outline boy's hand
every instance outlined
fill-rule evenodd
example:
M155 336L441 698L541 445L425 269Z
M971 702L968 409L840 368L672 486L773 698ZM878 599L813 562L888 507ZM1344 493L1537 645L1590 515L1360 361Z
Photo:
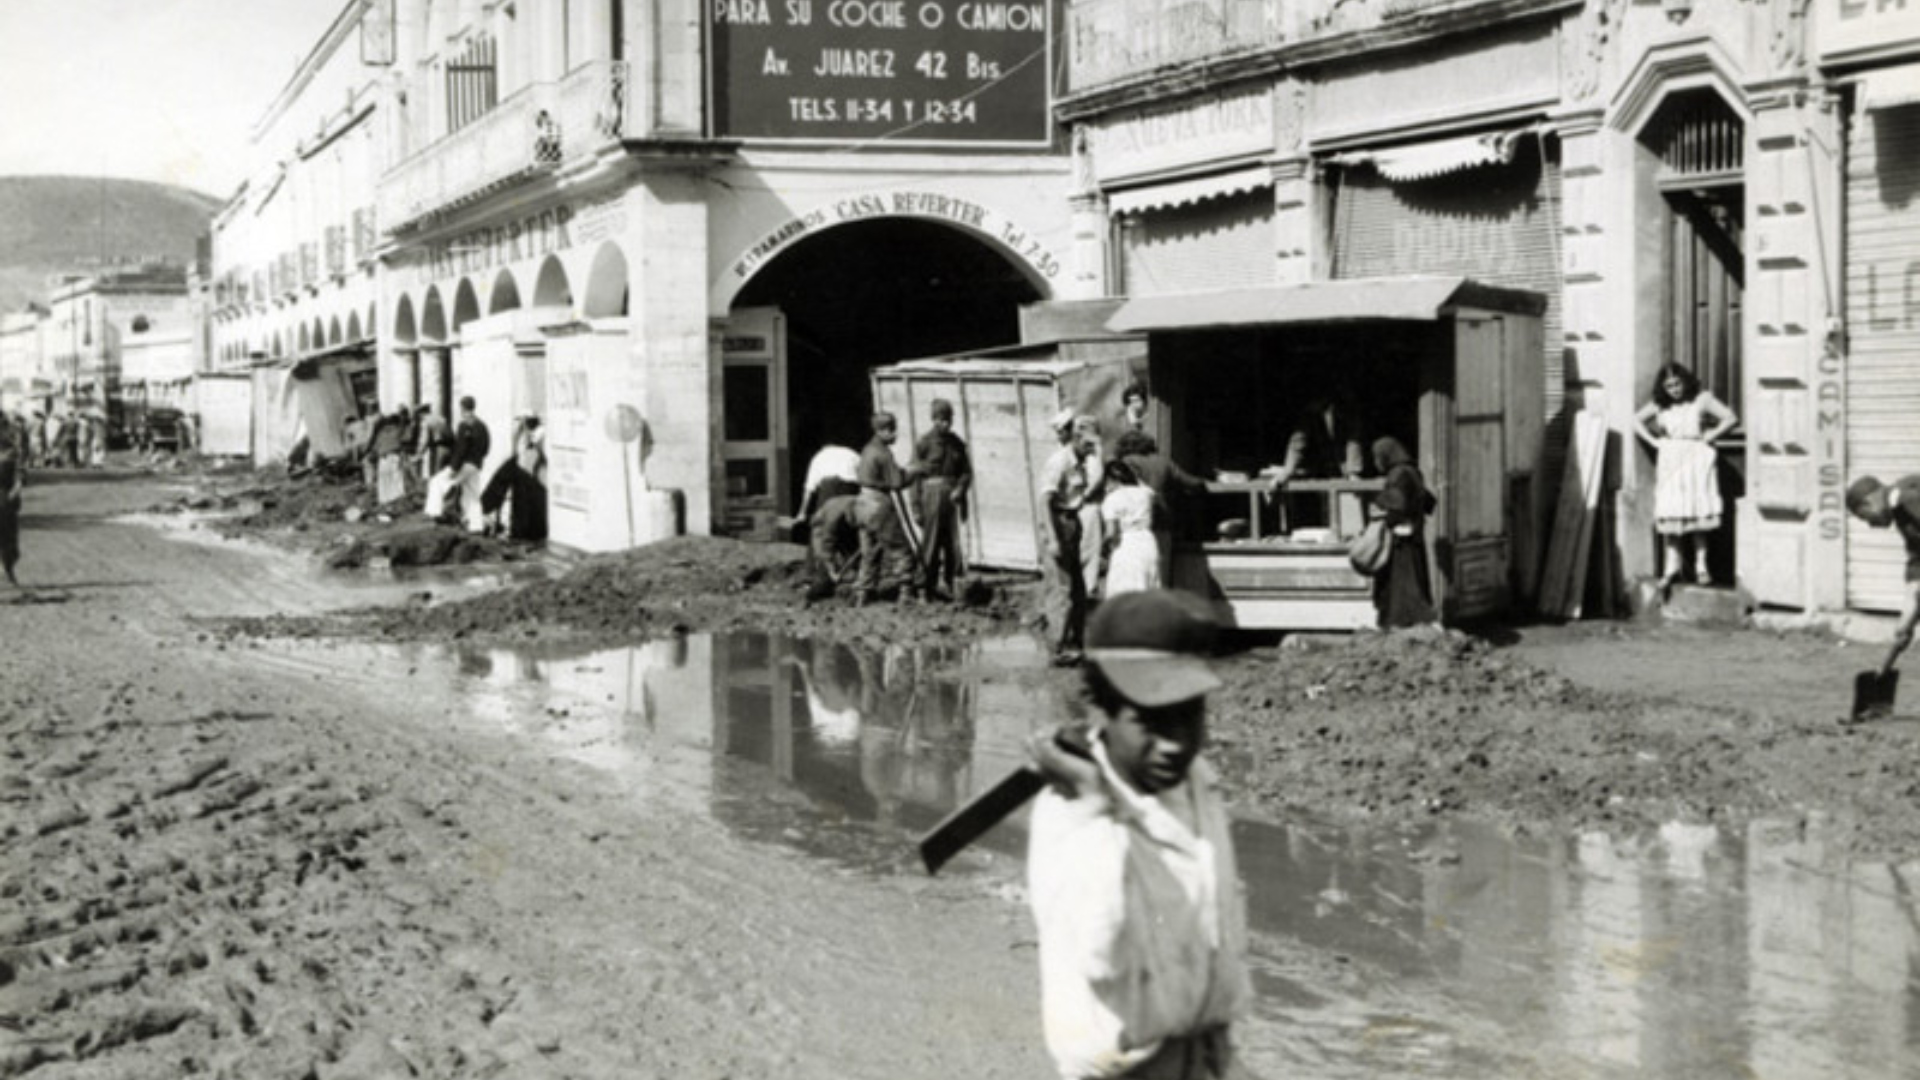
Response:
M1027 748L1034 765L1062 796L1071 799L1099 793L1103 787L1099 768L1089 755L1086 730L1078 725L1069 727L1055 724L1046 726L1029 738Z

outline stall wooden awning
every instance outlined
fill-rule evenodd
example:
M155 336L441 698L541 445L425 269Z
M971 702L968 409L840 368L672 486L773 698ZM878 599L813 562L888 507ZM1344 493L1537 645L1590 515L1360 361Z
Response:
M1217 329L1317 323L1380 321L1435 321L1461 308L1540 315L1545 309L1545 297L1534 292L1489 285L1462 277L1413 276L1316 282L1297 285L1245 288L1136 298L1125 301L1106 324L1109 331L1126 332Z

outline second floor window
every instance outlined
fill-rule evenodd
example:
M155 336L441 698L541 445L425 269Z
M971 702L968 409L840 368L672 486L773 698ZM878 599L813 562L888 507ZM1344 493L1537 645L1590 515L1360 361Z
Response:
M448 121L448 132L457 131L494 108L498 101L497 50L494 39L489 35L482 34L471 39L462 51L446 64Z

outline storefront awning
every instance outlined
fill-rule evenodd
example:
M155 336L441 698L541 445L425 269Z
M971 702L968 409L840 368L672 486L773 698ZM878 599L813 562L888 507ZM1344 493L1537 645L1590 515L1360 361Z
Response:
M371 359L376 349L376 343L371 337L312 350L299 356L293 364L293 373L296 378L312 378L322 362L356 359Z
M1215 198L1229 196L1272 186L1273 176L1271 167L1261 165L1224 173L1115 192L1108 196L1109 213L1113 215L1125 215L1180 206Z
M1466 278L1424 276L1319 282L1290 286L1262 287L1136 298L1126 301L1109 320L1106 328L1118 332L1213 329L1293 324L1362 321L1433 321L1461 307L1531 314L1543 313L1546 299L1538 293L1486 285Z
M1861 78L1859 95L1862 108L1868 110L1883 109L1920 103L1920 64L1908 64L1864 73Z
M1511 163L1518 141L1532 129L1522 129L1462 136L1416 144L1333 154L1326 159L1328 164L1344 166L1370 165L1386 180L1398 182L1426 179L1484 165Z

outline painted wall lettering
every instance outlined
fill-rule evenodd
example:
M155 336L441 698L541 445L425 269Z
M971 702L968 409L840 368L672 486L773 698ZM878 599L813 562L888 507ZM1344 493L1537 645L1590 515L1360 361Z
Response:
M784 222L761 237L732 265L735 277L743 281L772 256L809 233L833 224L890 215L913 216L946 220L992 238L1032 265L1042 276L1051 279L1058 275L1061 263L1053 253L1014 224L1004 220L983 205L943 193L911 190L849 196Z
M802 143L861 141L913 145L963 144L1043 147L1051 142L1050 81L1055 0L713 0L707 9L711 54L709 96L716 134L729 138Z

